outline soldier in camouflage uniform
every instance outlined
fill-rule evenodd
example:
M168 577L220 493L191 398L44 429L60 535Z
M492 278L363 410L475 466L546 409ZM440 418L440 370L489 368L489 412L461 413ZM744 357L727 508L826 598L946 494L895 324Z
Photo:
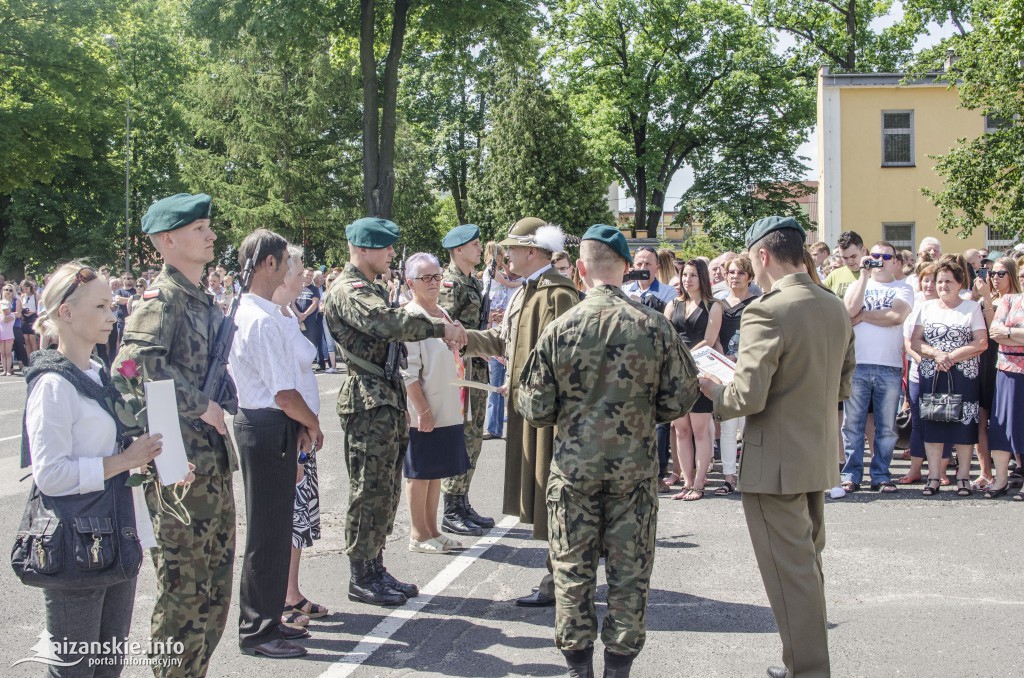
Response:
M327 324L349 373L339 392L337 408L344 435L345 454L350 486L345 529L345 551L350 560L349 599L377 605L400 605L418 594L417 586L396 580L383 566L383 549L388 535L392 532L401 489L401 473L408 442L405 386L398 369L390 380L384 376L389 343L444 338L453 348L465 345L465 331L458 326L412 314L390 305L386 288L375 279L388 271L400 229L388 220L367 217L346 226L350 260L326 294L323 303Z
M186 526L170 515L158 511L155 492L163 492L164 502L173 503L170 489L147 484L146 493L158 544L153 556L158 590L150 633L154 640L172 639L184 644L181 667L152 665L155 676L193 678L205 676L210 660L224 629L231 599L235 536L235 506L232 488L232 473L238 468L224 424L224 407L233 412L235 404L211 402L201 391L213 342L224 314L200 282L205 265L213 259L216 236L210 228L210 196L179 194L154 203L142 220L143 231L148 234L166 264L127 320L121 350L114 362L112 373L126 360L135 360L146 380L174 380L182 434L189 461L195 465L195 481L182 503L191 516L191 524ZM193 426L198 419L205 424Z
M598 624L594 605L599 559L604 555L608 587L608 607L601 634L605 647L605 678L623 678L644 644L647 600L655 550L658 463L655 424L678 418L689 410L699 394L695 363L664 316L627 298L619 286L631 260L625 239L617 228L597 225L588 230L581 245L580 272L591 288L583 302L547 326L523 369L517 399L518 410L535 426L557 426L547 496L549 544L554 576L556 604L556 643L569 664L571 677L590 678Z
M450 253L451 259L440 288L439 304L452 318L468 330L486 329L480 322L480 314L483 303L483 283L473 275L474 268L480 262L482 253L479 227L470 224L455 227L443 239L442 244ZM482 516L475 511L468 500L469 488L481 450L484 421L486 410L487 392L481 389L468 389L469 416L464 425L466 447L471 466L470 470L458 476L443 479L444 512L442 526L445 531L479 537L485 528L491 528L495 524L492 518ZM466 378L484 384L489 383L489 370L486 358L470 358Z

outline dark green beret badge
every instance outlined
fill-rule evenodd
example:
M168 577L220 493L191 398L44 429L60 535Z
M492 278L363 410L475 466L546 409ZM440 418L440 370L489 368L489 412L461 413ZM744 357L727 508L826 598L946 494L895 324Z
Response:
M174 230L188 225L199 219L209 219L211 214L211 199L209 195L200 193L195 195L185 193L181 193L159 200L151 205L141 220L143 233L151 235Z
M772 232L783 229L792 229L799 232L804 241L806 241L806 233L794 217L790 217L770 216L757 221L750 227L746 233L745 240L746 248L748 249L757 242Z
M345 232L348 242L357 247L372 249L382 249L394 244L399 237L399 228L395 223L382 218L364 217L346 226Z
M446 249L453 249L461 246L480 238L480 231L477 225L470 224L466 224L455 227L446 234L442 241L442 246Z
M595 224L589 228L583 236L581 240L593 240L606 245L612 249L630 264L634 263L633 262L625 237L619 229L605 224Z

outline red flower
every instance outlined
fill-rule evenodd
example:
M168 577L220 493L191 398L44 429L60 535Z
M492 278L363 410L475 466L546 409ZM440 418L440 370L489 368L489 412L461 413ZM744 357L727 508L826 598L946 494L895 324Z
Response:
M135 360L125 360L117 370L117 372L125 378L129 380L135 379L141 376L139 368Z

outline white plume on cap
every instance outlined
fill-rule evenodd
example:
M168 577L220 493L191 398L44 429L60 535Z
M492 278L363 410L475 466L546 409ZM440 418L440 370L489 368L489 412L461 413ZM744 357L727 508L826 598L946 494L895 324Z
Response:
M565 234L559 225L553 224L546 224L539 227L533 237L533 246L539 247L554 253L559 252L564 250Z

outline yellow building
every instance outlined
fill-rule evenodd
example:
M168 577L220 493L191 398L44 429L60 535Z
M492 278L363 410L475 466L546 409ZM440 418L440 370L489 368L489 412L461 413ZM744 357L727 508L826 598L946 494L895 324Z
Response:
M974 138L984 133L989 122L980 112L960 108L957 91L931 78L903 83L904 74L831 74L826 66L819 71L817 105L819 170L820 238L834 247L842 231L854 230L862 236L867 246L881 238L914 252L924 236L938 237L945 253L972 248L1002 249L1013 243L979 227L966 239L953 232L946 234L938 230L938 209L921 191L922 187L941 189L942 180L934 169L936 161L931 156L946 154L962 138Z

